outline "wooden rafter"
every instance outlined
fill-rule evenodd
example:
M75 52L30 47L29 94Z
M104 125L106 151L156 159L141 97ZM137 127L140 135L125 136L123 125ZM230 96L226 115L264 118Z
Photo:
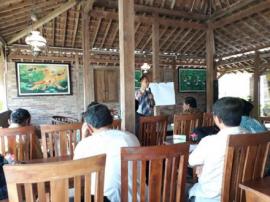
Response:
M170 16L175 17L180 17L188 19L203 21L207 19L207 16L202 14L193 13L187 12L183 10L173 10L164 8L160 8L149 6L139 4L135 4L134 6L135 12L146 13L147 13L151 14L156 13L160 15ZM100 0L95 3L95 6L102 7L114 8L114 9L118 7L117 1L107 0Z
M92 42L92 47L96 46L95 45L95 44L97 37L100 27L100 26L102 22L102 18L99 18L98 21L95 31Z
M166 26L184 28L188 28L197 29L206 30L206 25L202 23L186 21L181 21L167 18L163 18L159 17L159 24L162 25ZM92 17L118 20L117 17L117 12L103 11L97 10L93 10L90 14ZM135 21L138 22L140 22L144 24L152 25L153 19L153 17L151 16L136 15L135 17Z
M63 30L62 41L61 39L63 48L65 46L65 42L67 29L67 25L68 11L63 14L64 16L62 24L63 22L63 28L64 26Z
M100 47L101 48L102 48L104 44L107 37L107 35L111 27L112 21L114 20L110 20L106 28L105 33L102 40Z
M185 46L182 47L183 53L185 53L191 49L193 46L194 48L194 45L200 41L202 37L206 36L205 35L205 32L204 31L200 33L198 37L197 35L194 40L190 43L188 47L184 48Z
M62 13L66 11L72 7L77 4L77 0L71 0L61 5L56 9L44 17L37 21L31 25L27 27L27 28L16 34L9 39L7 43L10 44L14 43L16 41L21 38L25 36L31 31L40 27L44 24L48 22L58 16Z
M176 42L176 41L181 35L184 31L186 29L182 29L178 31L173 37L166 45L163 49L164 51L168 51L172 44Z
M227 17L221 19L217 21L213 22L213 28L216 29L220 27L222 27L228 24L230 24L236 21L241 19L252 15L255 13L261 12L261 11L265 10L270 7L270 1L269 0L259 3L252 7L250 7L244 10L242 10L238 12Z
M178 28L173 28L170 33L168 33L165 37L165 38L162 42L161 44L160 42L160 49L163 50L163 46L167 44L168 40L172 39L171 38L176 32Z
M197 30L185 41L186 42L182 45L181 46L177 51L179 54L184 48L185 47L192 41L192 39L196 38L197 34L201 31Z
M174 51L176 51L177 48L182 42L189 34L192 30L193 29L188 29L190 30L186 30L186 31L181 37L178 41L179 42L175 43L174 47L171 49Z
M78 27L80 15L81 5L77 5L76 11L77 11L76 17L75 20L74 30L72 40L72 47L76 46L75 45L76 38L78 31Z
M210 16L209 21L212 21L223 17L233 13L234 12L238 10L240 10L245 7L251 4L256 2L258 0L240 0L242 1L237 1L237 2L229 6L230 7L225 7L225 8L220 10L216 12L212 15Z
M118 35L119 31L119 27L117 23L116 26L116 27L112 35L110 44L108 45L111 47L113 47L113 45L117 35Z

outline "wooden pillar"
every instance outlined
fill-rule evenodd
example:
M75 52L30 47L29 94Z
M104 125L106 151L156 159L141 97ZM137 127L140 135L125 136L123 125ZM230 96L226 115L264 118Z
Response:
M94 75L93 77L94 72L93 68L90 64L90 35L89 31L90 27L89 28L90 17L88 14L89 11L84 10L82 13L82 36L83 56L83 79L84 83L83 87L84 91L84 109L85 111L87 106L90 102L94 101Z
M121 123L122 130L126 130L130 132L135 133L135 86L134 78L135 74L135 58L134 51L135 47L134 34L134 0L118 0L119 10L119 36L120 58L120 97L121 113L122 125Z
M160 50L159 41L159 28L158 15L156 14L155 13L153 17L152 30L152 55L153 73L153 82L160 82L161 80L161 74L159 60L159 54ZM159 115L160 113L160 107L155 106L154 111L154 115Z
M153 81L156 82L160 82L161 75L160 74L159 54L160 50L159 43L159 29L158 16L156 13L153 18L152 31L152 55L153 73Z
M214 67L215 69L214 60L215 50L214 35L214 31L212 27L213 26L209 26L207 31L206 40L206 61L207 67L206 90L206 96L207 112L211 112L212 111L213 101L214 95L213 82L215 78L214 76L215 72Z
M82 103L78 102L80 101L79 97L83 94L81 94L82 92L80 88L80 70L79 57L78 53L76 53L75 58L75 68L76 76L75 74L76 80L76 84L75 82L76 88L76 102L77 116L78 120L81 120L82 116L81 117L82 108L81 110Z
M253 102L254 106L253 111L253 115L256 119L257 118L260 116L260 83L260 66L261 62L260 57L258 52L256 52L255 59L254 67L253 82Z
M4 48L1 44L0 42L0 90L1 94L0 97L0 101L2 101L3 109L7 109L7 105L6 88L6 84L5 80L6 76L6 60L4 52Z

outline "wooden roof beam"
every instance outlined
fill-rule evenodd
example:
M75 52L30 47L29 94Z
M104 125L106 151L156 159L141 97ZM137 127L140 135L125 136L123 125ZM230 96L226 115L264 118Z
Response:
M106 28L105 33L103 37L102 42L100 46L100 48L102 48L104 44L107 37L107 35L111 27L112 21L113 20L110 20Z
M36 29L40 27L53 19L63 13L77 4L81 0L71 0L65 3L64 3L57 8L56 9L45 16L31 25L27 27L23 30L13 36L8 40L7 44L11 44L30 33L31 31Z
M80 17L80 13L81 5L77 5L76 11L78 12L76 15L75 23L74 27L74 31L72 39L72 47L76 46L75 45L76 38L78 30L78 26Z
M266 9L270 8L270 0L266 0L266 1L259 3L256 5L248 8L244 10L238 12L227 17L225 17L219 20L213 22L213 28L216 29L225 26L225 25L230 24L234 22L242 19L243 18L250 16L254 14L262 11Z
M196 22L184 21L177 20L165 18L158 17L160 18L158 18L160 26L161 25L173 27L186 28L205 30L207 29L207 26L205 24ZM97 10L93 10L90 14L91 17L98 18L112 19L118 21L118 14L117 12L103 11ZM138 22L146 24L152 25L153 21L153 17L152 16L148 16L136 15L135 17L135 21Z
M237 1L237 2L233 4L228 7L222 9L214 13L210 16L209 21L213 21L219 18L221 18L225 16L229 15L238 10L240 10L245 7L253 3L257 2L257 0L240 0L242 1Z
M159 8L151 6L147 6L138 4L135 4L134 7L135 12L146 13L147 13L151 14L156 13L160 15L164 15L174 17L178 17L195 20L202 21L203 21L207 20L208 16L194 13L187 12L183 10L175 10L163 8ZM97 2L93 5L100 7L113 8L118 8L118 4L117 1L107 0L98 0L100 1L95 1Z

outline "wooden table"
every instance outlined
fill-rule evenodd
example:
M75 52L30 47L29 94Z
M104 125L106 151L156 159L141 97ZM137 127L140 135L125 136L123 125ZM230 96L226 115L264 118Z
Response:
M269 202L270 200L270 177L265 177L265 178L258 180L250 181L243 183L239 185L241 189L245 190L246 196L246 202Z
M25 161L18 162L22 164L27 164L42 163L48 163L53 162L66 161L71 160L73 159L73 155L67 155L69 156L53 157L40 159L36 159Z

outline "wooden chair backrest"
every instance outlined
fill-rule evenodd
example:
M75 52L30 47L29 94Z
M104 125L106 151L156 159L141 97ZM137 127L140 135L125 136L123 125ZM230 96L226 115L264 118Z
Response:
M185 187L187 166L189 151L189 144L175 144L173 145L165 145L145 147L127 147L121 149L121 201L124 202L128 201L128 190L129 192L128 184L132 185L132 201L141 201L142 202L147 201L147 196L150 201L175 202L173 201L181 202L185 202ZM132 180L128 176L128 172L132 171ZM137 193L139 193L140 200L137 197ZM147 184L149 188L145 188Z
M270 123L270 117L259 117L259 121L260 119L261 123L266 124L266 123Z
M208 127L213 126L215 125L213 117L213 114L208 112L204 112L203 114L203 118L202 127Z
M176 135L186 135L186 141L189 141L189 136L192 132L194 128L201 126L202 120L202 115L201 113L198 113L194 114L188 114L174 115L174 127L173 134Z
M113 120L112 125L112 129L122 130L121 129L121 120L119 119L115 120Z
M266 161L269 156L270 142L270 132L263 133L253 134L233 135L229 136L227 144L227 148L225 156L224 169L222 188L221 201L224 202L244 202L245 200L243 191L239 187L239 183L241 183L250 180L261 178L264 176Z
M78 123L79 121L78 119L70 117L60 116L52 116L51 119L53 125L63 124Z
M6 178L9 201L16 202L20 202L24 201L31 202L37 201L36 199L41 202L49 201L54 202L69 202L69 188L74 188L74 201L81 201L83 191L84 195L84 201L90 201L91 193L91 174L96 172L95 195L95 201L103 202L104 178L106 155L100 155L92 157L78 160L65 161L49 163L16 165L10 165L4 166L4 171ZM70 179L74 181L73 185L69 184ZM46 188L49 182L49 193ZM84 190L81 189L83 183L84 187ZM37 190L34 190L33 187L37 187Z
M160 145L164 142L167 131L167 121L168 117L166 116L148 116L146 117L140 117L140 123L139 128L140 126L139 135L139 139L142 146L147 146Z
M72 155L75 148L77 144L82 138L82 134L81 130L82 126L82 123L71 123L73 124L52 125L42 125L40 126L42 139L42 148L43 156L44 158L61 156Z
M31 160L33 155L33 141L35 134L35 128L32 126L25 126L27 127L9 128L0 128L0 151L3 156L7 153L14 154L15 160L23 161L24 160Z

